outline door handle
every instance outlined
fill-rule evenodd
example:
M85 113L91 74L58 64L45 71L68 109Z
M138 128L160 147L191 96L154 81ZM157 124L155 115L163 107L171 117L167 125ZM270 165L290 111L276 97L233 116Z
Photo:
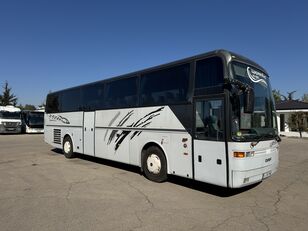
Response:
M93 128L91 128L91 131L93 131Z
M86 131L86 126L84 130Z

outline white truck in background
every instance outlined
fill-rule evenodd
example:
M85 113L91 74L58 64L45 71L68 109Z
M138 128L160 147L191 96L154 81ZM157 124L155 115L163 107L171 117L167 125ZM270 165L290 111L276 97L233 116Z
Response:
M8 133L21 133L21 123L22 125L21 116L21 109L10 105L8 106L0 106L0 132L1 134Z

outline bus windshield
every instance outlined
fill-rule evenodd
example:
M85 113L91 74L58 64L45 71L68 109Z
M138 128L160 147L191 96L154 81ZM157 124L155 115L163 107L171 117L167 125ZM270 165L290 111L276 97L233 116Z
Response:
M251 113L244 113L244 94L240 94L231 98L232 104L232 138L235 140L241 140L273 138L277 136L276 116L271 87L269 81L269 77L261 71L248 65L236 62L232 62L232 66L234 77L237 80L251 87L254 91L254 111Z
M43 125L44 123L44 113L38 112L29 112L28 117L27 115L26 123L31 126L32 125Z
M20 119L20 117L21 113L19 112L14 112L4 111L0 111L0 118L5 119Z

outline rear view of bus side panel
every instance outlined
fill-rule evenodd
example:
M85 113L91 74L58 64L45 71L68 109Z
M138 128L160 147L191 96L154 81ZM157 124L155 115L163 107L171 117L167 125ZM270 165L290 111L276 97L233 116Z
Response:
M63 149L62 148L64 136L68 135L72 139L73 147L74 152L83 153L83 112L72 112L68 113L59 113L45 114L45 124L44 128L45 132L44 131L45 142L57 148Z

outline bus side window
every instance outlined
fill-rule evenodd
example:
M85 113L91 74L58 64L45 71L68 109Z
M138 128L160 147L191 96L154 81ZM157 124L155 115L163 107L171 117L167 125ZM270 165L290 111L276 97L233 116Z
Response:
M200 101L196 102L196 109L195 132L195 137L198 139L214 140L218 141L223 140L224 136L223 119L223 101L221 100L202 100L204 101Z
M141 76L141 85L140 94L141 106L158 105L181 103L188 101L188 92L190 68L190 64L187 63L173 67L146 73Z
M223 74L223 63L221 58L217 57L212 57L206 59L200 60L196 62L195 84L195 94L198 95L210 94L219 93L223 91L223 83L224 79Z
M128 107L132 107L137 106L138 78L136 77L131 77L123 79L117 80L116 80L106 83L105 92L105 99L104 97L105 105L108 108L124 107L122 108Z

